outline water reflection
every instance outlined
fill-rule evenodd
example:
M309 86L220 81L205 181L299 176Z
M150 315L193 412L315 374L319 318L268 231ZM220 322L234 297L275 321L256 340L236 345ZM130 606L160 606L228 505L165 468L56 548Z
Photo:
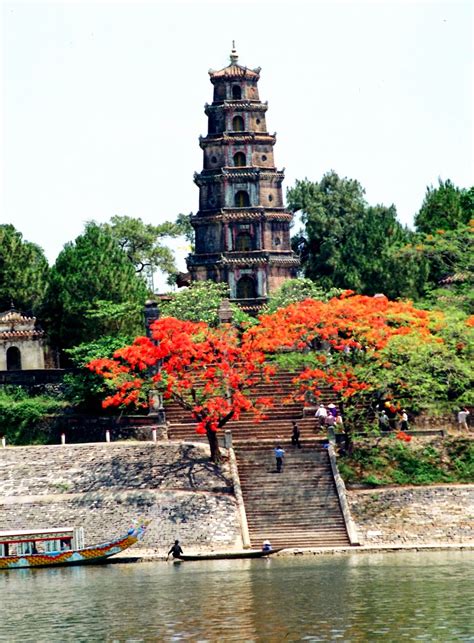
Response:
M385 640L474 641L473 604L474 556L472 552L419 553L363 555L247 560L149 564L42 570L14 570L0 573L0 641L221 641L372 641Z

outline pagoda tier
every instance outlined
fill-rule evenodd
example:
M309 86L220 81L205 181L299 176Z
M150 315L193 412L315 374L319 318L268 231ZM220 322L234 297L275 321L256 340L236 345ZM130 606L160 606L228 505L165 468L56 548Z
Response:
M273 151L277 135L267 133L266 120L267 104L260 102L257 84L260 76L260 68L252 70L238 64L238 56L233 48L230 66L216 72L209 72L214 89L213 104L204 106L208 120L208 134L199 140L203 155L203 170L193 177L199 189L199 211L190 219L195 232L195 252L186 259L192 280L211 280L229 283L230 298L237 301L247 310L257 310L267 299L269 294L289 278L296 276L299 263L290 246L290 226L293 216L285 209L282 192L284 170L276 169Z

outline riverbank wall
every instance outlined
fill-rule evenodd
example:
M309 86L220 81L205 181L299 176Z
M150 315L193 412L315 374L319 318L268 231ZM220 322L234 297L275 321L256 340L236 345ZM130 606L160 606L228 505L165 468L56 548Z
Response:
M361 545L369 545L390 547L400 545L440 545L447 544L456 545L474 544L474 484L451 484L444 485L391 487L378 489L350 490L346 492L352 517L356 524Z
M228 460L219 469L210 463L207 444L179 442L128 442L122 442L0 448L0 530L73 526L84 526L87 545L107 540L125 532L133 519L151 519L145 540L129 552L162 556L177 537L187 549L232 551L243 547L239 508L234 492L234 481ZM474 544L474 485L438 485L426 487L400 487L347 491L347 500L362 546L378 548L436 545L465 546Z
M133 519L151 519L146 537L139 547L151 554L163 554L176 539L199 548L230 549L242 547L240 522L229 465L225 461L219 469L209 462L208 448L203 444L124 442L122 443L16 447L0 449L0 530L84 526L86 545L108 540L127 531Z

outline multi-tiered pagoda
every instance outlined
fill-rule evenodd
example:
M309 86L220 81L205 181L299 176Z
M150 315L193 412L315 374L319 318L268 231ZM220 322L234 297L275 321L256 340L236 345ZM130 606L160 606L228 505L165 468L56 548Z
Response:
M195 234L195 252L189 256L187 261L192 280L210 280L229 283L231 300L237 301L244 309L255 311L267 300L269 293L277 288L287 279L295 276L299 263L290 246L290 225L293 215L285 209L282 194L284 171L275 169L273 150L277 136L267 133L266 120L267 103L260 102L258 88L260 69L249 69L238 64L238 56L234 47L230 57L230 65L219 71L210 71L210 80L214 87L213 103L204 107L208 119L208 135L199 139L204 153L203 170L194 177L200 191L199 210L191 219Z

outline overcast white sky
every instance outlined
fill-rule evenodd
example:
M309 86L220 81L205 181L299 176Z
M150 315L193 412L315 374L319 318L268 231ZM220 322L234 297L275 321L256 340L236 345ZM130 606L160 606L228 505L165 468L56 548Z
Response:
M422 201L427 185L448 178L464 188L473 184L473 118L472 67L473 10L471 2L347 2L273 2L263 0L166 2L10 2L2 1L2 170L0 223L13 223L26 239L41 245L52 263L65 243L80 234L86 220L106 221L115 214L138 217L155 224L198 209L198 191L193 182L193 172L203 167L198 135L206 133L205 102L212 102L212 90L207 71L227 66L232 42L235 38L241 64L251 67L261 66L260 97L270 103L266 121L270 132L278 132L275 156L278 167L286 167L285 188L304 177L318 181L328 169L362 182L369 203L395 204L401 221L410 224Z

